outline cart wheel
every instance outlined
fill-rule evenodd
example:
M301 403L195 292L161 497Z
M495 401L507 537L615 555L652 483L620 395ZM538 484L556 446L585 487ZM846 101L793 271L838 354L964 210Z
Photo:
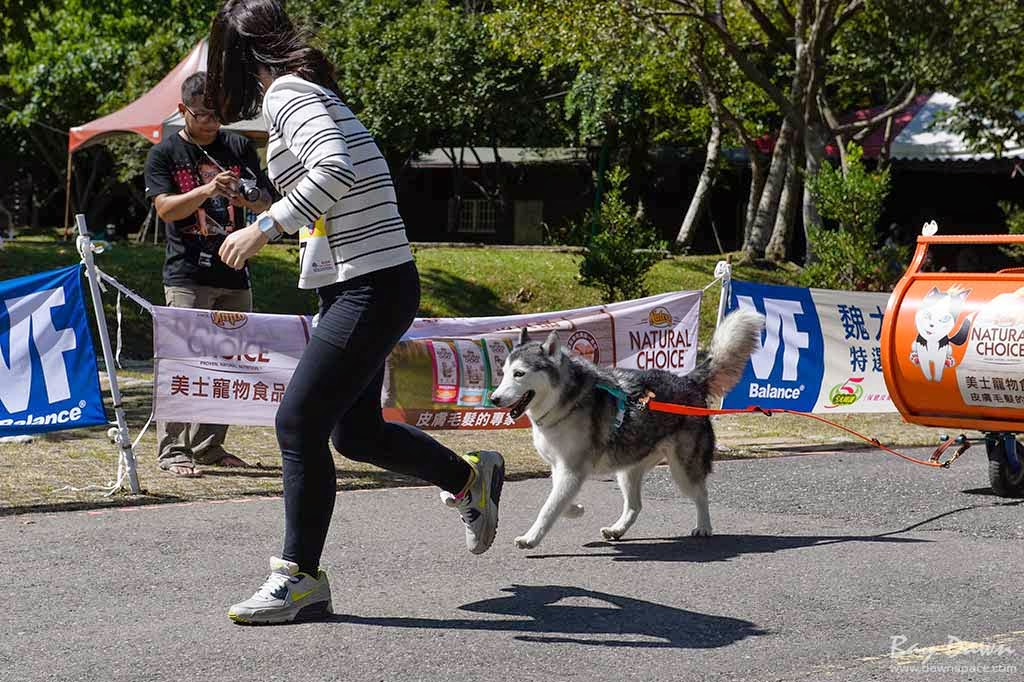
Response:
M993 492L1000 497L1024 497L1024 448L1020 443L1016 443L1016 453L1020 465L1017 474L1013 473L1007 460L1004 440L1002 438L995 440L989 440L987 444L989 480Z

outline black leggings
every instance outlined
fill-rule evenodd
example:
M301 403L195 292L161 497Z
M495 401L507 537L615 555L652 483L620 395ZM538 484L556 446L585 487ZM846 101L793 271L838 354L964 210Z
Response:
M286 530L282 558L297 563L302 571L316 576L334 505L336 490L336 472L328 441L345 457L422 479L455 494L462 490L470 475L469 465L459 456L413 426L384 421L380 406L385 359L415 318L420 294L418 272L411 262L319 289L320 317L311 339L300 360L276 415L276 431L282 454Z

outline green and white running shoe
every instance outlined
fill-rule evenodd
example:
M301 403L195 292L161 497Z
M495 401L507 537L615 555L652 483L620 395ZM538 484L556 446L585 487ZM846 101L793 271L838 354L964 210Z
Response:
M447 491L442 491L440 497L445 504L458 510L466 527L465 536L467 548L474 554L481 554L489 549L495 538L498 521L498 508L505 475L504 459L497 451L481 451L467 454L463 457L474 471L474 479L465 491L458 497Z
M231 620L243 624L275 624L320 618L333 613L330 587L326 572L320 569L317 578L300 572L297 564L273 556L270 560L271 573L267 580L251 598L230 607L228 615Z

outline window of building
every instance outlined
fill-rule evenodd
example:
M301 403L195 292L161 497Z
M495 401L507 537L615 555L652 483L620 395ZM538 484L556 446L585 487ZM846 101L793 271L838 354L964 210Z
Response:
M461 203L461 210L458 222L458 231L463 233L492 234L496 233L496 215L494 203L486 199L463 199Z

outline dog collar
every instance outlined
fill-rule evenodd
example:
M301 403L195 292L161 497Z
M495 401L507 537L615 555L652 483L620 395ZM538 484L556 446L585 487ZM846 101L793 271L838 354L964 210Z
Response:
M606 392L615 398L617 410L616 419L616 428L620 428L623 424L626 411L627 396L621 388L603 383L597 383L595 387Z

